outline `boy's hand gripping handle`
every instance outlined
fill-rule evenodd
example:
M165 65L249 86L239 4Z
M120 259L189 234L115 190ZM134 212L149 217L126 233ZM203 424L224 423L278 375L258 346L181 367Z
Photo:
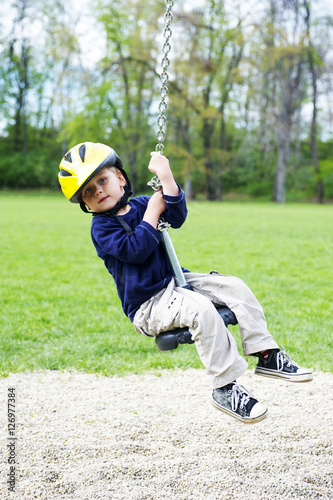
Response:
M163 241L173 272L177 285L183 288L191 289L191 287L186 281L181 267L179 262L174 248L171 239L167 230L171 225L161 216L158 223L157 230L161 233ZM158 177L154 176L148 184L155 191L159 191L162 187L161 183Z

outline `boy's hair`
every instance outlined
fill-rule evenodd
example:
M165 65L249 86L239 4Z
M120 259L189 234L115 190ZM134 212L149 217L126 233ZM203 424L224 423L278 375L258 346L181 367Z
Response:
M114 166L107 166L106 168L115 174L116 174L121 171L116 167Z

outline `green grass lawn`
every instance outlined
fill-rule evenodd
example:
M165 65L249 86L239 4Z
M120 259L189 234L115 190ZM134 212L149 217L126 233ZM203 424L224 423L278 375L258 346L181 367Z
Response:
M108 274L102 261L97 257L90 239L90 216L82 213L78 206L68 203L61 194L11 194L1 193L0 199L1 253L1 289L2 305L0 315L1 329L0 374L5 375L10 372L44 369L74 369L103 374L141 373L151 369L202 367L194 346L182 346L174 351L162 353L157 350L153 340L136 334L129 320L123 315L112 278ZM205 272L214 269L243 278L263 305L270 330L280 345L284 345L293 358L301 365L324 371L333 371L332 309L333 295L333 206L294 204L279 205L264 203L222 203L194 202L189 204L189 218L180 230L170 232L182 265L193 271ZM240 337L236 326L232 330L240 348ZM254 359L249 358L250 366L254 366Z

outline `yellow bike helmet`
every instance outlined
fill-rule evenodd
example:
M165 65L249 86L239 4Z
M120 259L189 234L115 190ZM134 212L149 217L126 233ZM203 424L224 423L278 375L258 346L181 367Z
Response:
M128 197L132 194L130 180L123 168L122 162L116 152L109 146L99 143L85 142L75 146L68 151L63 158L59 166L60 170L58 177L61 188L64 194L68 200L74 203L80 203L81 208L86 212L88 212L85 205L82 201L81 197L81 193L84 187L98 171L105 167L114 166L122 172L127 182L125 189L125 198L126 204Z

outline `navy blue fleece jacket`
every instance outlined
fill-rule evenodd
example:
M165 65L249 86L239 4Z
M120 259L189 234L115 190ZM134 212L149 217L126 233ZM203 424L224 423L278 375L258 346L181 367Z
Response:
M124 313L133 321L135 313L141 304L167 286L172 277L172 270L162 242L161 234L150 224L142 220L149 200L149 196L140 196L131 199L129 203L131 207L128 213L121 216L131 229L133 234L129 236L119 220L120 216L115 216L105 213L94 215L91 228L91 234L98 256L103 260L109 272L114 278L122 305ZM180 194L176 197L164 195L167 209L162 216L175 228L180 227L186 219L187 210L184 192L180 188Z

